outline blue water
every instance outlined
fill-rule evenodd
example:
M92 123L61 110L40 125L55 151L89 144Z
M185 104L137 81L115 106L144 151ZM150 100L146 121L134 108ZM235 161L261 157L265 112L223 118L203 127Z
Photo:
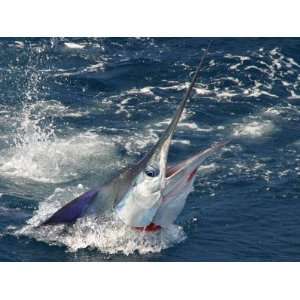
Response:
M100 224L88 220L80 221L71 228L54 228L39 231L34 226L65 203L89 188L101 183L114 172L141 157L156 140L169 121L175 110L207 44L209 39L195 38L16 38L7 39L1 38L0 46L0 261L300 261L300 135L300 39L248 38L215 39L206 60L206 65L196 86L193 98L188 104L171 146L169 157L171 163L185 158L217 141L233 137L233 142L218 155L205 162L198 172L194 191L189 197L185 208L174 226L162 233L148 234L133 232L109 217Z

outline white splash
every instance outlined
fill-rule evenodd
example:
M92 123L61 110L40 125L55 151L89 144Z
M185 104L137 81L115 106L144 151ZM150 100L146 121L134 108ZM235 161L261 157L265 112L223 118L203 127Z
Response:
M64 225L43 227L38 228L28 225L15 232L16 235L25 235L53 245L63 245L67 247L68 251L75 252L80 249L88 248L92 249L96 249L104 253L113 254L120 253L126 255L137 253L141 254L152 253L158 253L167 248L173 245L183 241L186 237L181 227L176 225L172 225L157 232L150 233L137 231L126 226L113 215L100 217L99 219L89 218L80 219L77 223L70 227L65 227Z
M77 187L59 188L46 200L40 203L39 208L31 219L27 223L24 227L15 231L16 236L23 235L31 237L49 244L62 245L67 247L68 251L74 252L80 249L87 248L96 249L104 253L113 254L120 253L129 255L137 252L141 254L158 252L184 240L186 237L181 227L176 225L172 225L157 232L152 233L139 231L129 228L118 219L116 215L112 212L97 218L91 217L86 217L78 220L74 225L70 226L61 225L55 226L36 227L43 221L64 204L81 194L86 188L79 184Z
M20 41L15 41L15 47L18 48L24 48L24 42Z
M246 124L242 124L238 126L237 127L234 131L233 135L236 136L245 136L254 138L263 136L263 135L271 133L274 129L274 126L272 122L268 120L264 121L252 121Z
M139 94L152 95L150 96L154 95L153 91L151 90L155 88L151 86L147 86L139 89L135 88L128 90L125 94L131 95L132 94Z
M95 169L95 164L99 165L104 162L104 167L110 167L107 163L114 154L114 145L104 137L98 136L97 134L89 132L79 133L69 137L58 137L55 132L55 127L53 123L46 121L45 117L52 108L47 106L48 110L38 113L36 110L38 105L45 105L42 103L36 103L30 106L26 106L21 113L13 140L10 147L1 151L0 162L0 170L3 175L10 177L19 177L41 182L50 182L54 183L67 181L78 177L82 170L91 169ZM63 113L56 110L56 114Z
M102 56L102 60L97 62L93 64L80 69L76 68L64 69L56 69L56 73L52 75L55 77L66 76L71 76L83 74L87 73L91 73L105 70L105 58L103 57Z
M35 118L40 120L43 117L80 117L88 114L88 112L86 111L76 110L64 105L64 104L59 101L55 100L40 100L26 106L23 110L23 116L27 117L31 117L35 114Z
M274 117L278 116L282 113L282 109L281 109L277 107L270 107L272 108L267 108L266 110L262 112L262 114L270 117Z
M205 176L214 172L219 169L218 168L218 167L216 163L210 163L212 164L204 165L200 166L198 170L198 173L196 173L200 176Z
M292 90L290 91L291 95L292 96L287 97L289 98L287 99L296 100L300 99L300 95L298 94L296 94L296 92Z
M75 43L71 42L66 42L64 43L65 47L72 49L81 49L85 48L85 45Z

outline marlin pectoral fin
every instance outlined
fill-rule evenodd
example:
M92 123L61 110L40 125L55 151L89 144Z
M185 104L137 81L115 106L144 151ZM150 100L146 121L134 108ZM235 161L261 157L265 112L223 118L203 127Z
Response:
M86 192L77 198L67 204L60 209L49 218L40 225L53 225L66 223L71 224L75 222L78 218L83 216L87 209L91 204L96 197L99 191L97 190L91 190L87 192Z

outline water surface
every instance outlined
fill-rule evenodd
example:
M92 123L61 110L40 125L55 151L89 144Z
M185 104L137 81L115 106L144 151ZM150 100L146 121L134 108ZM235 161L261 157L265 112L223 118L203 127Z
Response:
M157 234L142 234L129 230L109 215L99 222L87 219L81 220L71 228L55 227L38 231L33 227L57 209L90 187L98 185L114 172L141 157L157 139L168 124L209 40L200 38L41 38L37 39L1 38L0 44L0 261L275 261L300 261L300 223L299 219L300 131L300 39L215 39L206 61L206 65L196 86L194 96L187 106L170 150L169 161L174 162L185 158L217 141L234 137L234 141L217 156L205 162L198 172L194 192L189 196L186 207L175 225Z

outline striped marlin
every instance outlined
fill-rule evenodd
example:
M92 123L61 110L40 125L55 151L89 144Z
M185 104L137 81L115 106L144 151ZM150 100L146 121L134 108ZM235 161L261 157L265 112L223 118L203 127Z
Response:
M57 211L40 225L73 224L77 219L87 215L93 215L98 216L108 211L115 211L117 216L127 225L141 230L152 231L159 229L173 223L184 207L187 198L192 189L196 173L201 163L208 157L215 153L224 146L227 142L217 143L208 149L193 156L173 166L167 166L167 158L171 140L186 104L190 96L203 64L204 60L209 48L209 45L200 61L192 80L183 97L170 124L157 142L143 158L135 164L124 169L115 176L100 187L90 190L68 203Z

